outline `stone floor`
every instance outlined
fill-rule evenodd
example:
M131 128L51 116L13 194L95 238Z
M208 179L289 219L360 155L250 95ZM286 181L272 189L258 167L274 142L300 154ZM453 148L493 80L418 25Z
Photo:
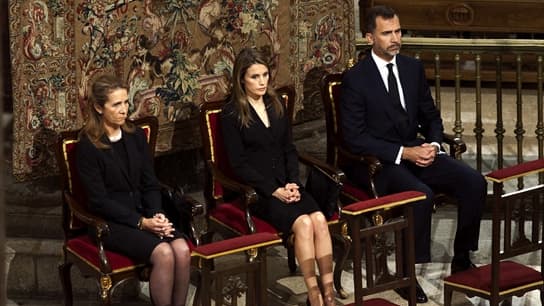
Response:
M448 274L451 255L452 238L455 228L455 212L453 207L446 206L439 209L433 217L432 263L417 266L418 279L429 297L429 302L425 304L430 306L443 305L442 278ZM269 284L268 291L270 306L283 305L303 305L306 297L302 276L298 274L290 275L287 266L286 253L283 247L279 246L270 249L268 256L268 274ZM477 264L489 262L490 232L490 220L483 220L481 228L480 251L473 253L473 261ZM11 306L23 305L28 306L48 305L55 306L63 305L60 300L50 299L42 300L28 297L22 298L12 298ZM343 273L342 284L350 295L347 299L337 299L339 305L344 305L353 301L353 289L351 262ZM516 298L512 301L514 306L534 306L541 305L537 292L535 291L521 298ZM487 301L482 301L476 298L469 299L460 294L454 294L454 306L488 305ZM118 301L114 304L131 306L150 305L144 294L142 294L142 299L138 301ZM408 305L395 293L391 291L378 295L401 305ZM98 305L92 297L76 299L75 305L88 306ZM532 265L539 265L539 257L524 257L523 261ZM237 305L245 305L241 297ZM228 260L239 260L240 258L233 257ZM194 288L190 289L191 300Z

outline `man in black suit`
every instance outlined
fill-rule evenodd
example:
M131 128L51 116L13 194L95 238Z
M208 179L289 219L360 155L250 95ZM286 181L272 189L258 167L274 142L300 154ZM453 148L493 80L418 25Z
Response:
M443 192L455 198L458 203L458 218L451 271L455 273L473 267L469 252L478 249L479 227L487 190L485 180L481 174L465 164L442 153L440 146L443 135L443 125L429 88L422 63L418 60L399 54L402 34L399 19L393 9L385 6L377 6L369 9L366 19L365 37L372 47L369 53L352 68L345 73L342 84L341 113L343 138L349 149L355 154L371 154L377 156L383 165L383 169L374 179L379 195L409 190L426 192L427 200L414 204L416 263L430 262L430 238L433 191ZM368 184L367 172L363 165L354 165L345 171L350 179L364 186ZM424 303L428 299L418 283L417 302ZM397 290L405 298L408 292Z

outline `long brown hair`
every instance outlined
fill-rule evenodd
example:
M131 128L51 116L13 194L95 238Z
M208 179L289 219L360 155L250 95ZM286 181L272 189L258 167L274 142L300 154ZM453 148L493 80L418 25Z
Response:
M102 109L110 97L109 96L114 90L121 89L127 89L123 82L118 78L112 75L102 75L95 79L91 87L87 107L87 116L85 124L80 133L86 135L95 146L102 149L111 147L108 144L103 142L102 138L107 134L104 127L103 116L97 111L95 106L100 106ZM134 131L134 126L127 120L122 126L123 131L130 133Z
M239 53L235 60L233 72L231 101L233 102L238 112L238 118L242 126L247 127L253 120L251 113L246 91L242 81L249 67L254 64L261 64L267 67L270 74L270 66L268 62L262 54L262 53L253 48L244 48ZM276 116L281 117L283 114L283 107L274 90L268 84L267 89L267 94L274 109Z

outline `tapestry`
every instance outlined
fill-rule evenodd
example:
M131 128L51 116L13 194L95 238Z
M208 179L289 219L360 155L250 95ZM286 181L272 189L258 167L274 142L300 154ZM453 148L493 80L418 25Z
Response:
M58 131L75 128L80 125L79 110L77 105L76 76L75 70L77 62L73 54L75 47L73 21L75 17L73 8L62 1L9 1L9 16L13 107L14 116L12 156L14 177L19 180L43 177L56 173L54 145Z
M272 86L294 84L299 95L298 110L303 108L302 83L307 72L314 68L323 66L328 69L343 66L349 52L353 55L353 3L344 0L333 4L324 1L276 0L165 0L161 1L139 0L24 0L9 2L10 45L11 51L14 109L13 171L17 180L25 180L48 176L55 173L54 144L59 131L82 127L86 112L88 88L96 76L106 73L112 73L122 78L128 84L131 118L152 115L159 117L160 126L157 152L196 148L200 145L196 118L200 103L226 97L230 86L230 76L235 56L241 47L250 46L263 50L270 57Z
M347 65L348 61L354 57L355 47L354 1L350 0L332 1L292 0L290 37L291 64L290 62L291 83L295 85L299 103L297 103L296 112L306 109L310 114L304 116L309 119L315 119L323 114L319 83L322 76L326 73L343 71ZM296 118L302 119L303 115Z

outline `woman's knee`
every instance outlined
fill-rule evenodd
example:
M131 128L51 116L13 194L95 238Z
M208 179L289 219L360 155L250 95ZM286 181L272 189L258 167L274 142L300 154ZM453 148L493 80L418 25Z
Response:
M171 243L174 251L177 257L184 258L190 258L190 255L191 251L189 246L185 240L180 238L175 240Z
M328 224L326 219L322 212L315 212L310 215L314 229L316 232L320 232L324 234L328 234Z
M174 253L172 248L169 243L163 242L157 245L153 251L151 255L151 260L152 264L156 264L160 263L164 264L169 263L173 263Z
M313 235L313 223L311 217L308 215L300 215L295 221L292 227L293 232L297 235L306 235L310 236Z

